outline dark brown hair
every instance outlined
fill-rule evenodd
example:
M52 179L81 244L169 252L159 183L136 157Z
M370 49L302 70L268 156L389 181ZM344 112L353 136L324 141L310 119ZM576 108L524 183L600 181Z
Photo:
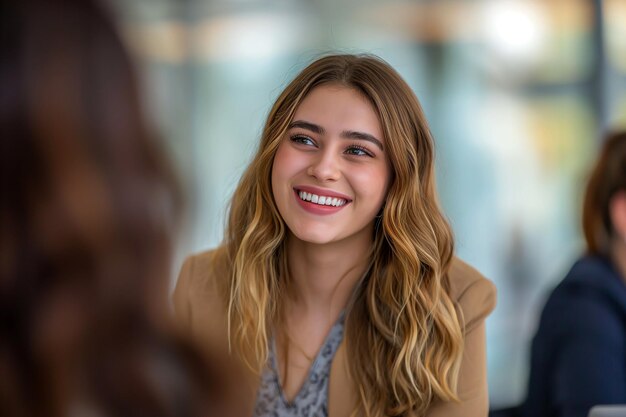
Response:
M97 410L98 415L133 416L137 415L166 416L200 415L203 395L211 393L198 356L172 335L167 326L167 279L169 271L170 234L175 227L181 202L177 182L158 145L144 121L131 62L110 20L96 3L86 0L23 0L1 2L0 9L0 166L2 183L0 205L0 416L64 416L74 413L80 415Z
M609 202L616 192L626 190L626 131L610 133L606 135L597 161L592 171L586 190L583 206L583 229L588 252L592 254L610 256L610 246L613 230L609 213Z

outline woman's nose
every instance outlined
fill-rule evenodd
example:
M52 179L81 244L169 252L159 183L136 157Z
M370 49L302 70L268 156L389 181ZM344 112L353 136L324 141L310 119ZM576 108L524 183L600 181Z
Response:
M308 169L308 174L314 177L321 182L334 181L338 180L341 174L339 164L338 157L332 153L327 151L328 152L320 152L312 161Z

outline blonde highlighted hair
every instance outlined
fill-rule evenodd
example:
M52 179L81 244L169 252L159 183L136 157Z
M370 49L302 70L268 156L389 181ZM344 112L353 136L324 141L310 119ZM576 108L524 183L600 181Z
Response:
M355 411L368 416L403 415L411 412L421 416L434 400L454 401L463 345L462 323L450 295L447 274L453 253L453 237L449 226L438 205L434 177L434 144L422 110L417 99L407 84L389 65L377 57L366 55L332 55L318 59L307 67L286 87L270 111L256 155L241 179L232 199L225 239L214 260L230 273L223 286L223 295L228 300L229 336L234 348L251 369L260 372L266 362L272 326L278 323L288 279L285 248L286 226L278 212L271 190L271 172L275 153L297 108L307 94L318 86L331 83L353 88L363 94L372 104L379 116L393 176L381 217L376 220L370 270L357 288L347 312L345 337L349 370L359 396Z

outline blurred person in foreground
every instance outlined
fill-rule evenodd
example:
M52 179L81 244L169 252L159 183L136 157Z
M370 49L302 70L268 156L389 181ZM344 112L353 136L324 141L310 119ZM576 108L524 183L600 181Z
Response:
M626 131L607 135L587 186L583 208L583 228L587 247L586 254L577 261L564 279L551 294L544 308L537 333L533 341L528 396L522 412L525 417L586 417L591 407L598 404L626 404Z
M96 3L86 0L1 1L0 6L0 147L1 190L0 207L0 416L180 416L229 415L217 406L219 391L215 374L205 370L204 361L169 329L167 296L170 244L169 234L175 229L181 200L174 176L145 124L131 62L107 15Z

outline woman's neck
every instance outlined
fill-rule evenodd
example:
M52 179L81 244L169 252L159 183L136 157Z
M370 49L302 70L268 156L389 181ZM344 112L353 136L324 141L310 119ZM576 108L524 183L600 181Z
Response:
M324 315L329 314L329 318L334 321L345 308L349 301L354 289L365 273L368 266L371 247L372 243L371 239L347 239L342 241L325 244L314 244L300 240L291 234L287 241L287 247L288 265L290 277L290 299L288 303L288 309L298 308L300 314L313 315Z

